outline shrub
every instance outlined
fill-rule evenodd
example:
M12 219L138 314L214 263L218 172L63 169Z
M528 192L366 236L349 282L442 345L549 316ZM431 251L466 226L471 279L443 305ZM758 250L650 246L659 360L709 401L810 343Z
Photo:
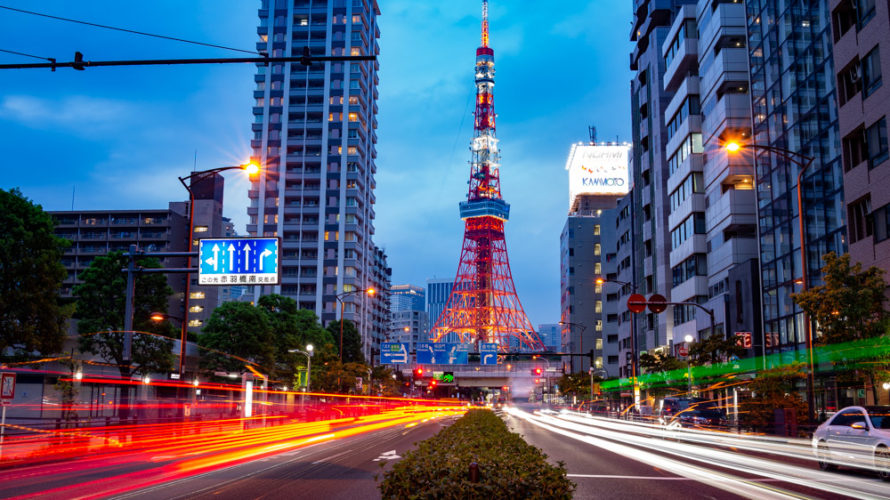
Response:
M410 451L386 473L380 487L384 499L465 499L474 498L497 499L534 498L547 499L570 499L575 486L566 476L566 471L563 462L554 467L546 461L546 455L537 448L526 443L518 434L510 432L503 421L489 410L470 410L466 415L428 440L421 442L415 450ZM474 461L478 466L478 482L471 482L469 475L470 465Z

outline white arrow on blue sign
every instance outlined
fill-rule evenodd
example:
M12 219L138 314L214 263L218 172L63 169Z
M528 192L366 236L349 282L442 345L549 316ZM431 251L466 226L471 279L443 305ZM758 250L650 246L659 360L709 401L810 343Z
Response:
M278 238L234 238L230 239L203 239L199 241L198 250L199 259L198 272L199 285L230 285L234 284L245 285L261 284L272 285L279 283L279 254L280 242Z

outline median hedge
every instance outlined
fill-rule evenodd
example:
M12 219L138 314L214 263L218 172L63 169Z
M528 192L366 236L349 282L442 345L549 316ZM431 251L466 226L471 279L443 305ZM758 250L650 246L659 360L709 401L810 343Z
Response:
M566 470L562 462L555 466L549 464L544 453L527 443L518 434L510 432L503 421L490 410L470 410L466 415L428 440L421 442L415 450L410 451L386 473L380 486L382 497L388 499L468 499L472 498L501 499L533 498L544 499L570 499L575 486L566 476ZM478 482L470 480L470 466L474 461L478 467Z

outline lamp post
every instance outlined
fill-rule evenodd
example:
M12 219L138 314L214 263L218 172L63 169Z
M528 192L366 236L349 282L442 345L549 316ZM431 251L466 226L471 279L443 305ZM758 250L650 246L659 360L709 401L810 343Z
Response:
M583 354L583 335L586 328L585 324L564 321L560 321L558 325L568 326L571 334L571 327L579 327L581 330L579 336L579 347L578 352ZM575 356L571 356L572 373L574 373L574 362ZM572 349L574 347L574 342L570 341Z
M729 154L737 153L746 148L754 150L761 150L775 154L798 166L797 185L796 189L798 209L801 269L801 281L802 291L806 291L808 287L808 278L806 252L805 214L802 203L802 182L804 173L814 163L814 158L782 148L758 144L740 144L736 142L728 142L724 147ZM805 340L807 352L807 393L808 419L810 423L815 422L814 371L813 344L812 328L806 312L802 312L804 318ZM755 188L757 177L756 172L753 177Z
M344 298L348 295L359 293L367 293L367 295L372 297L376 294L376 290L373 288L369 288L365 289L361 289L342 292L336 295L336 299L340 305L340 319L339 332L340 336L339 345L339 359L342 363L343 355L343 330L345 307Z
M687 368L688 388L689 398L692 394L692 385L691 364L691 360L689 355L687 351ZM694 339L692 335L687 334L684 339L687 344L690 344Z
M305 351L298 349L289 349L288 352L291 353L299 353L307 356L307 379L306 392L310 392L311 384L311 359L313 354L314 346L311 344L307 344Z
M635 405L639 405L640 392L637 378L638 368L638 352L636 344L636 330L635 313L631 313L631 332L630 336L631 344L631 358L633 397ZM619 280L597 277L594 282L600 286L608 282L630 287L633 293L637 293L637 289L634 283ZM620 402L620 394L619 399Z
M194 212L195 196L191 186L195 183L204 180L217 173L225 171L238 169L247 172L249 178L259 174L260 168L256 162L250 162L245 164L220 167L208 170L192 172L190 175L178 178L189 194L188 243L188 253L193 252L194 230ZM191 278L187 277L185 285L183 318L181 320L181 339L179 367L180 378L184 373L185 350L187 335L189 310L190 288ZM188 255L187 260L187 269L192 267L192 258Z

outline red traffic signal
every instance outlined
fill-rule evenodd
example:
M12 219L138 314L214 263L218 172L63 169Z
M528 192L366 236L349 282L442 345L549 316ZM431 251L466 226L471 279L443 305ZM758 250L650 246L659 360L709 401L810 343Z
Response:
M422 377L423 375L423 371L422 367L417 367L414 371L415 378L416 377Z
M543 371L542 368L538 367L531 369L532 376L533 375L538 376L542 375Z
M437 382L434 378L432 381L431 379L429 386L432 388L436 387L437 383Z

